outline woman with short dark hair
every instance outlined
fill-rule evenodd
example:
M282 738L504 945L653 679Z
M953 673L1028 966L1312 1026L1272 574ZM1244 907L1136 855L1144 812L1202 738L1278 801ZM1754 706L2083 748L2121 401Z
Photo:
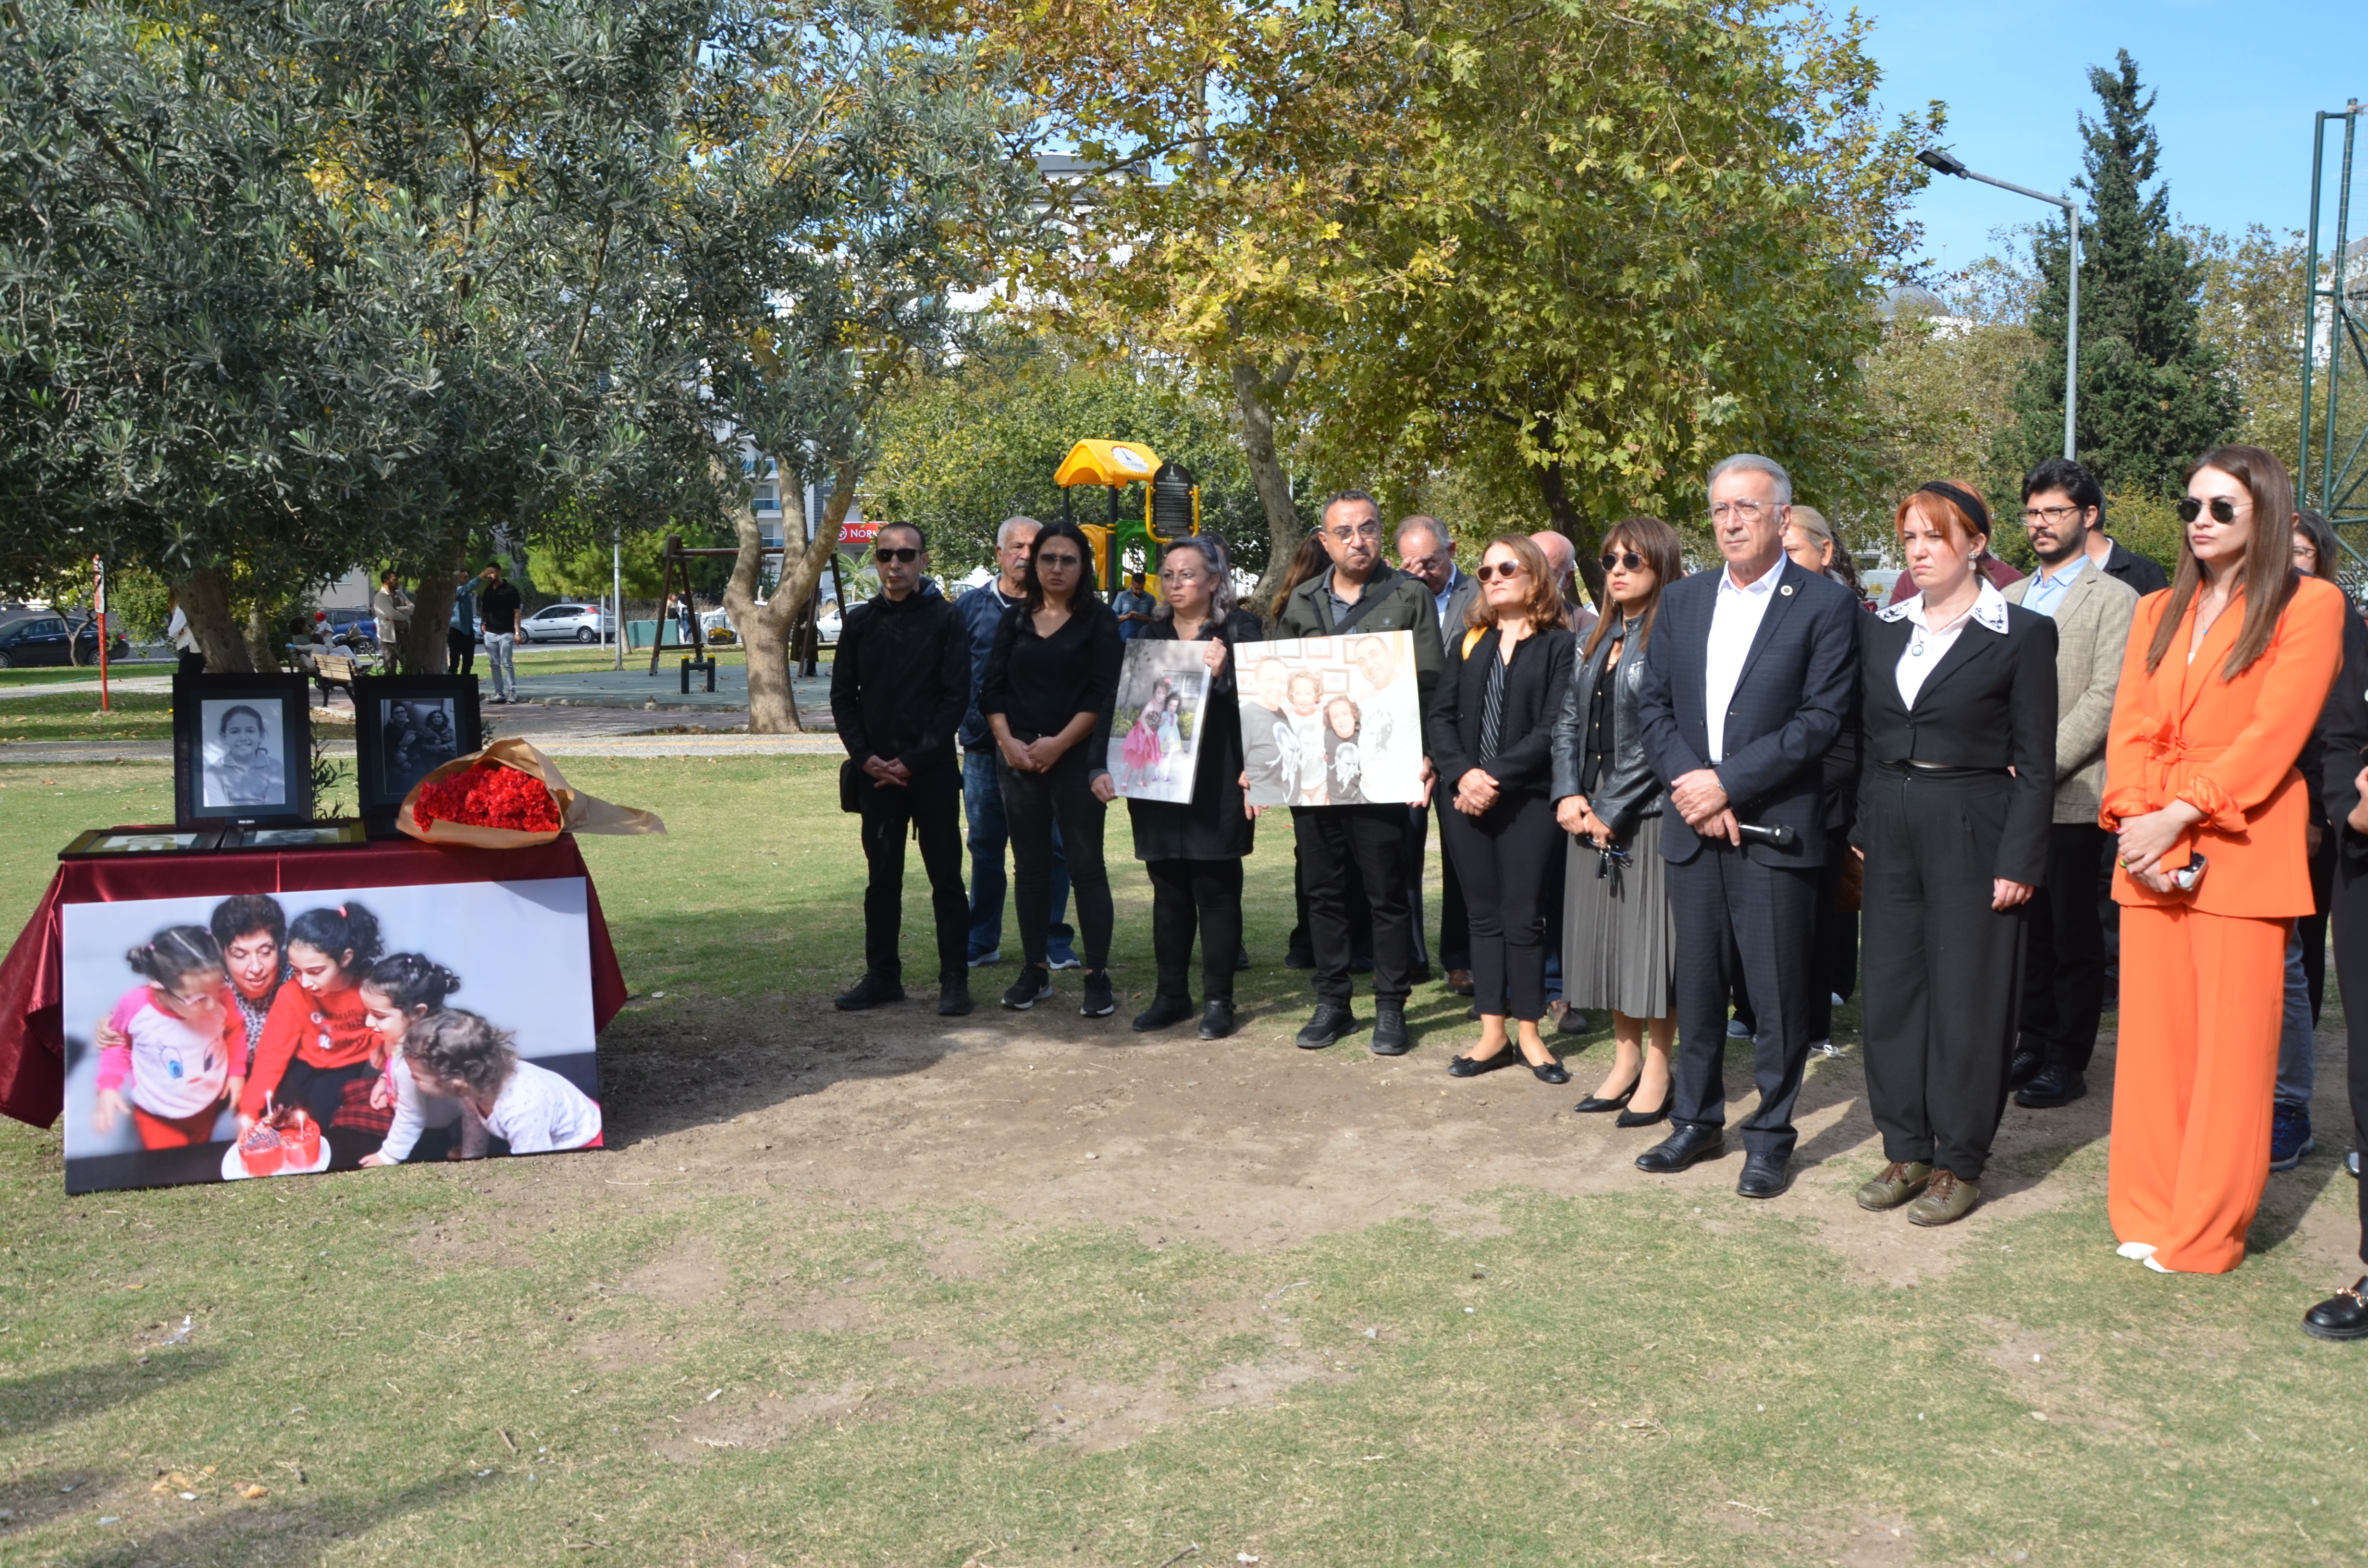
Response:
M1114 915L1103 854L1105 806L1117 796L1105 759L1123 650L1117 619L1092 587L1093 551L1084 532L1066 520L1046 524L1030 543L1024 599L1007 611L991 650L978 702L999 748L998 777L1009 827L1025 963L1002 1000L1006 1007L1023 1011L1052 995L1047 960L1053 828L1056 820L1086 946L1082 1015L1107 1017L1116 1006L1107 969Z
M1862 1209L1906 1209L1913 1224L1950 1224L1974 1209L2006 1098L2019 1015L2024 908L2045 870L2053 808L2056 707L2055 621L2008 601L1980 570L1991 536L1991 515L1976 491L1961 482L1934 481L1899 504L1894 523L1916 594L1880 613L1861 640L1861 756L1859 816L1851 839L1864 858L1865 1074L1870 1109L1883 1140L1886 1166L1856 1194Z

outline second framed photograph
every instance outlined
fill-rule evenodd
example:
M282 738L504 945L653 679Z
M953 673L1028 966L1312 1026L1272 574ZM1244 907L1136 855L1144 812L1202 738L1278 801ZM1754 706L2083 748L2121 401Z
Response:
M173 687L176 826L185 829L232 824L286 825L306 823L311 815L311 742L309 688L305 677L291 674L176 675Z
M357 773L361 817L370 834L380 836L393 835L399 805L414 785L434 768L482 748L478 682L473 676L358 676L353 687L357 713Z

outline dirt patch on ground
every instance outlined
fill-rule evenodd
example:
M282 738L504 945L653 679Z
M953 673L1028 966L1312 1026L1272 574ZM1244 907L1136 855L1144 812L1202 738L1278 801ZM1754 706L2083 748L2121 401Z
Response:
M1443 1064L1473 1038L1474 1027L1436 1006L1411 1056L1373 1058L1360 1037L1320 1053L1292 1048L1300 1009L1269 1011L1228 1041L1201 1042L1188 1028L1135 1035L1124 1019L1082 1020L1064 1006L941 1021L920 1001L852 1018L813 1000L627 1009L603 1043L611 1145L606 1153L483 1166L471 1178L506 1202L478 1232L443 1225L416 1240L422 1259L524 1260L524 1243L587 1199L641 1210L720 1194L858 1216L913 1203L980 1205L1017 1232L1083 1222L1129 1224L1147 1245L1188 1242L1252 1251L1414 1215L1474 1239L1501 1230L1495 1207L1468 1200L1512 1186L1564 1196L1622 1189L1667 1190L1702 1204L1712 1225L1795 1221L1866 1278L1910 1286L1999 1247L1998 1224L2102 1193L2113 1049L2101 1045L2085 1099L2052 1111L2008 1107L1976 1214L1937 1232L1857 1209L1850 1195L1883 1163L1856 1053L1812 1062L1800 1103L1796 1185L1774 1201L1751 1205L1732 1194L1742 1147L1672 1178L1644 1176L1632 1163L1667 1127L1624 1130L1571 1108L1608 1064L1608 1043L1571 1057L1572 1085L1554 1089L1516 1071L1451 1081ZM2293 1247L2305 1272L2341 1274L2355 1244L2343 1206L2317 1202L2347 1142L2330 1130L2326 1150L2296 1172L2272 1177L2254 1245ZM677 1256L625 1288L688 1303L722 1289L720 1264ZM949 1237L928 1263L941 1278L974 1278L999 1267L991 1243ZM786 1327L859 1327L868 1315L857 1291L793 1308ZM2344 1056L2340 1021L2320 1031L2321 1125L2336 1129ZM1744 1058L1729 1055L1730 1125L1756 1103Z

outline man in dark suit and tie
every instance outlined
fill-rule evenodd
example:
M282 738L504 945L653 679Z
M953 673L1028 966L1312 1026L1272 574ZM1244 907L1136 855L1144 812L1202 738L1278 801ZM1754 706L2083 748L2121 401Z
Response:
M1737 454L1718 464L1709 478L1710 514L1724 565L1672 584L1663 594L1642 677L1641 711L1645 754L1670 790L1663 838L1676 930L1680 1044L1668 1137L1635 1162L1645 1171L1670 1174L1723 1153L1727 999L1740 976L1756 1011L1755 1071L1760 1103L1742 1125L1748 1158L1736 1189L1744 1197L1772 1198L1788 1188L1796 1132L1792 1120L1815 1019L1814 931L1827 836L1821 826L1821 763L1850 713L1857 675L1860 608L1847 587L1793 563L1782 546L1792 483L1782 466L1758 454ZM1774 829L1782 844L1743 829Z

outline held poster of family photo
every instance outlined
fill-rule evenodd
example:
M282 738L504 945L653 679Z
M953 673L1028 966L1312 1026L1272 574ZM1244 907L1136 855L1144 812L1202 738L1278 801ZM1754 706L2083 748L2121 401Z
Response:
M599 1146L601 1140L585 880L581 878L362 888L343 891L66 903L63 908L62 968L65 1043L64 1151L69 1194Z
M1210 683L1204 643L1136 641L1127 644L1110 734L1110 761L1118 794L1130 798L1189 805L1192 795L1200 739Z
M1240 712L1249 804L1262 808L1412 802L1421 795L1422 733L1411 632L1397 631L1254 643L1240 648Z

